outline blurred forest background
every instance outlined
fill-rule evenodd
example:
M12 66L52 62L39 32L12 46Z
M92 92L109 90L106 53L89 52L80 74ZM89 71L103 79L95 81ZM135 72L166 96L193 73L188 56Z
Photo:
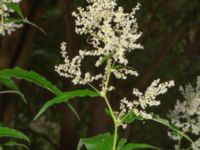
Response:
M140 29L143 33L140 43L144 46L144 50L139 50L129 55L130 65L134 67L140 74L139 78L130 78L126 81L112 81L118 88L110 96L112 99L112 106L117 109L119 105L119 97L130 96L133 87L137 87L143 91L153 79L159 78L163 81L174 79L176 83L176 87L169 90L167 94L161 97L161 106L152 110L164 118L167 118L168 111L172 109L177 99L182 99L178 90L178 85L184 85L189 82L194 83L198 74L200 76L200 0L139 0L142 5L141 9L137 14ZM20 29L6 37L0 37L0 69L17 66L38 72L57 85L64 91L75 89L71 82L59 76L54 70L54 66L63 61L60 55L60 43L65 40L68 44L68 51L71 56L74 56L80 48L87 48L86 37L75 35L74 19L70 14L79 6L84 6L88 4L83 0L23 0L20 5L25 15L30 20L45 30L47 34L45 35L30 25L25 25ZM0 95L0 122L2 122L7 126L21 130L31 137L32 142L31 149L40 150L74 150L80 137L92 136L101 132L110 131L112 122L106 114L104 108L105 106L104 101L97 99L87 100L87 97L80 101L75 99L72 103L80 115L80 122L76 117L72 111L64 104L52 108L36 122L32 122L34 116L45 101L53 96L41 88L26 82L21 81L17 81L29 102L25 105L18 96L8 95ZM167 128L152 122L136 122L125 130L121 130L121 135L132 141L147 143L160 147L164 150L169 150L173 148L174 143L167 136ZM125 11L130 11L136 4L138 0L118 0L120 5L126 8ZM1 91L5 88L1 86Z

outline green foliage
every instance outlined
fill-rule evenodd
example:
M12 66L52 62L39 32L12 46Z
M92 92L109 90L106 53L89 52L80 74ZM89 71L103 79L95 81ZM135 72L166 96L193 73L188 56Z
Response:
M3 149L3 147L20 147L25 149L29 149L27 145L26 147L26 145L15 141L14 139L19 139L25 141L30 145L30 141L29 137L28 137L24 134L21 132L14 129L9 128L5 127L0 127L0 137L9 138L11 139L9 140L11 141L0 144L0 149Z
M14 78L18 79L22 79L35 84L45 89L46 89L55 94L58 95L62 93L59 89L45 78L37 73L33 71L28 71L17 67L13 69L4 69L0 71L0 78L9 79Z
M26 104L27 102L27 101L24 96L23 93L21 93L19 89L15 83L11 80L6 78L0 77L0 82L4 84L3 85L7 87L7 88L13 90L11 91L1 91L0 94L10 93L14 93L19 95Z
M122 116L121 120L123 120L123 123L131 123L135 121L136 120L143 120L143 118L139 116L137 116L132 112L130 112L128 113L123 116Z
M4 86L5 86L10 89L18 91L19 90L15 83L13 81L9 79L0 77L0 82L4 84Z
M46 89L54 94L58 96L58 95L62 94L62 91L61 91L53 84L44 77L33 71L29 71L16 67L12 69L4 69L0 71L0 82L1 82L6 86L9 88L14 89L12 90L17 90L18 93L20 93L17 86L16 85L12 80L12 78L21 79L22 79L35 84L45 89ZM74 108L68 103L67 104L75 114L77 114ZM21 95L22 97L24 96L22 95Z
M112 149L113 137L110 133L106 133L104 134L100 134L96 136L90 138L86 138L80 139L79 144L77 150L80 150L82 146L84 146L88 149L86 150L110 150Z
M0 94L17 94L21 97L25 104L26 102L27 104L27 101L24 95L24 94L19 91L16 91L8 90L6 91L1 91Z
M40 116L50 107L56 104L64 103L69 101L71 99L77 97L83 97L87 96L94 97L98 96L98 93L97 93L93 91L89 90L85 89L87 90L78 90L74 91L64 92L56 97L52 99L47 101L42 107L34 119L35 120Z
M24 144L19 143L14 141L9 141L11 142L3 143L2 146L7 147L20 147L24 149L29 150L28 146L27 146Z
M189 142L194 143L192 139L183 132L181 132L180 129L179 131L177 127L176 127L167 120L159 117L160 116L154 116L156 117L152 118L152 120L161 124L168 127L170 129L182 137L183 137L189 141Z
M79 144L77 150L79 150L84 146L85 146L87 150L110 150L112 149L113 139L113 135L112 135L109 133L103 133L105 134L100 134L96 136L93 137L80 139ZM117 150L125 150L142 149L155 149L159 150L160 149L153 146L146 144L131 143L127 143L127 140L123 138L121 139L120 139L117 145Z
M183 132L181 131L167 120L159 117L158 115L154 115L154 116L151 120L158 123L163 125L167 127L173 131L175 133L186 139L190 142L193 143L192 139L187 135ZM140 117L135 115L136 114L130 113L127 114L123 116L124 118L122 119L124 123L132 123L136 120L140 120L140 121L144 119Z
M5 127L0 127L0 137L4 137L15 138L24 140L28 142L29 144L30 142L30 141L28 137L24 134L19 131L17 131L17 130Z

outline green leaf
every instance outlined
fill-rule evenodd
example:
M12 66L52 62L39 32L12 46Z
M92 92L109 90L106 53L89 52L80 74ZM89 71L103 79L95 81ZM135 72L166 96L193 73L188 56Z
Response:
M35 84L43 88L48 90L58 96L58 95L62 94L62 91L61 91L54 85L45 78L37 73L33 71L29 71L22 69L18 67L16 67L12 69L4 69L0 71L0 79L4 79L4 85L5 83L8 87L12 87L11 86L14 82L12 83L9 80L12 78L21 79L23 79L27 81ZM67 104L70 108L72 111L77 113L74 108L72 110L72 106L68 103ZM6 83L8 80L10 83ZM13 87L15 86L12 85Z
M5 23L15 22L16 23L22 23L24 19L19 18L21 19L15 18L5 18L4 22L5 20Z
M125 145L127 142L128 141L124 138L121 138L118 143L117 146L117 150L121 150Z
M9 128L5 127L0 127L0 137L4 137L15 138L24 140L28 142L29 143L30 143L30 139L24 134L21 132L14 129Z
M79 121L80 119L80 118L77 112L73 106L69 103L65 103L71 110L75 115L76 116Z
M82 146L85 146L87 150L110 150L112 149L113 137L110 133L103 133L105 134L100 134L96 136L93 137L80 139L77 150L80 150Z
M107 108L105 108L105 112L109 117L113 117L112 116L109 109Z
M20 8L18 3L9 2L11 3L7 3L7 6L11 9L15 11L21 18L24 18L23 14Z
M160 116L155 116L150 120L152 120L166 126L170 129L183 137L189 141L189 142L194 143L191 138L184 133L178 130L174 125L170 124L171 123L167 120L159 117Z
M148 144L142 144L134 143L130 143L126 145L121 149L118 150L130 150L137 149L135 150L140 149L151 149L162 150L159 148L155 147Z
M93 137L80 139L77 150L79 150L84 146L85 146L87 150L111 150L113 145L113 135L112 135L109 133L103 133L105 134L100 134L96 136ZM126 144L127 140L123 138L121 138L118 143L117 146L117 150L125 150L142 149L153 149L160 150L159 148L152 146L148 144L146 144L130 143Z
M12 141L2 144L3 146L8 147L21 147L21 148L29 150L29 148L24 144L19 143L14 141Z
M78 90L74 91L64 92L56 97L46 102L42 107L34 119L35 120L40 116L50 107L56 104L65 103L63 102L68 102L70 98L71 99L77 97L83 97L87 96L94 97L98 96L99 94L93 91L89 90L85 89L87 90Z
M0 150L3 150L3 148L4 147L0 146Z
M10 79L0 77L0 81L3 85L12 90L13 91L1 91L0 94L9 93L14 93L19 95L25 103L27 103L27 99L26 101L25 97L20 91L15 83Z
M27 19L26 18L22 21L25 23L29 24L38 29L44 34L46 35L46 33L42 28L31 22Z
M11 80L9 79L0 77L0 82L5 86L10 89L18 91L19 90L15 83Z
M10 90L6 91L0 91L0 94L9 94L9 93L13 94L17 94L21 97L25 104L26 102L27 104L27 100L26 100L24 95L19 91L13 91Z
M141 149L154 149L161 150L159 148L152 146L148 144L136 143L127 143L126 145L127 140L125 138L121 138L118 143L117 146L117 150L126 150Z
M133 112L129 112L131 113L125 114L125 115L121 117L121 121L122 119L124 123L131 123L135 121L136 120L143 120L140 116L136 116Z
M27 71L17 67L13 69L4 69L0 71L0 78L8 79L13 78L19 79L23 79L27 81L31 82L46 89L50 91L56 95L58 95L62 93L59 89L45 78L37 73L33 71Z

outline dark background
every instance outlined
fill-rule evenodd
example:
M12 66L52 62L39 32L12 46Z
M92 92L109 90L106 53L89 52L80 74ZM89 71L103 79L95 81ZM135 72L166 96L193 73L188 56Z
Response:
M182 99L178 90L178 85L184 85L189 82L195 83L196 76L200 74L200 0L141 0L141 9L137 14L140 29L143 33L140 43L144 46L144 50L138 50L129 55L130 65L134 67L141 75L137 78L130 78L125 81L111 81L116 85L117 89L110 97L113 108L117 109L119 104L119 97L127 97L131 96L132 88L137 86L142 92L154 79L159 78L163 81L174 79L176 83L176 87L169 90L169 92L163 96L159 97L162 102L160 107L151 109L156 113L167 119L167 113L173 106L178 98ZM33 70L41 74L54 83L63 90L70 90L79 88L79 86L74 87L70 81L59 76L54 70L54 66L62 62L60 54L60 44L63 40L67 42L69 55L74 56L80 48L86 48L85 37L76 35L74 31L74 19L70 13L79 6L85 6L86 2L83 0L24 0L20 3L24 13L28 18L46 31L46 36L32 26L26 25L9 36L5 37L0 37L0 68L5 68L17 66L27 69ZM5 95L0 97L0 122L2 122L7 126L19 129L31 137L32 142L31 149L38 150L74 150L80 137L92 136L101 132L112 131L112 121L105 115L104 108L104 101L98 98L90 100L85 98L81 101L77 99L72 102L80 115L80 121L78 121L74 114L65 104L56 106L52 108L42 117L36 122L31 121L43 103L54 96L35 85L21 81L17 81L28 100L27 106L17 96ZM168 150L173 149L174 143L167 136L167 128L151 122L135 122L132 126L128 126L127 130L121 130L120 135L129 139L129 141L147 143L160 147L164 150ZM126 8L125 10L130 11L136 4L137 0L119 0L119 4Z

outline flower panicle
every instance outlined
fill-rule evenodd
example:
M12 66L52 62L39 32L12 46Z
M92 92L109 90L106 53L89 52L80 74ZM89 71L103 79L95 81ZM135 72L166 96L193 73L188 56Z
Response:
M185 86L186 87L180 86L180 88L179 89L184 99L183 101L177 100L176 104L173 110L170 110L169 114L168 115L171 120L172 123L186 133L190 133L195 135L199 137L196 140L192 146L194 150L198 150L200 149L200 76L197 77L196 87L193 87L190 83ZM178 136L172 135L170 132L169 135L171 139L178 140L181 138Z

